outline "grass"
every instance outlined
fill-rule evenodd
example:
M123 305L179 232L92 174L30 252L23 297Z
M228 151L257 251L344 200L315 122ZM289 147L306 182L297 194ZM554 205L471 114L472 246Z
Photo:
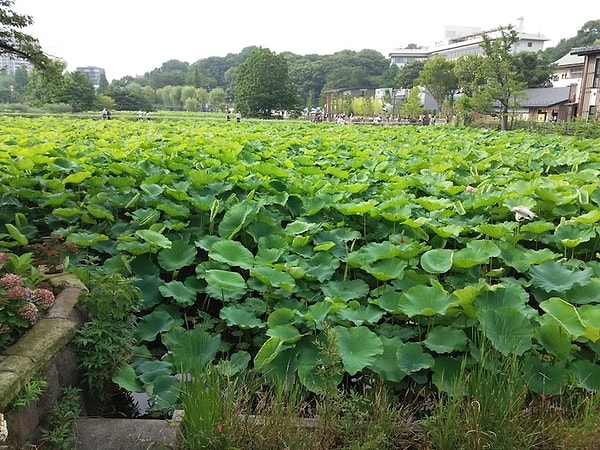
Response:
M503 356L491 349L481 349L478 364L463 368L452 394L432 392L424 396L402 397L366 374L353 383L346 376L341 384L337 384L336 371L342 370L335 347L335 336L331 334L321 350L321 366L330 373L320 394L309 393L297 383L292 385L274 383L264 374L245 375L241 378L229 378L209 368L198 376L189 378L183 383L182 400L184 411L182 427L182 449L292 450L322 450L345 449L351 450L424 449L428 450L539 449L591 450L600 448L600 394L572 388L557 396L547 397L531 393L522 372L520 358L514 355ZM433 408L423 414L425 402L433 403Z

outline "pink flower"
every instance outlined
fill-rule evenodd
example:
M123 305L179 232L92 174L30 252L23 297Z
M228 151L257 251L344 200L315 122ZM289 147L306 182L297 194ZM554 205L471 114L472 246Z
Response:
M23 286L24 286L24 283L20 276L10 273L5 274L1 279L0 277L0 286L6 289L8 289L12 287Z
M43 309L48 309L54 305L55 301L55 297L52 291L46 289L38 288L33 291L33 302L39 307Z
M30 291L28 293L28 289L22 286L15 286L8 288L6 292L6 297L9 299L28 299Z
M4 266L4 265L9 259L9 255L3 252L0 252L0 271Z
M469 193L473 191L474 190L473 186L469 185L466 188L466 192L470 192Z
M20 310L19 312L21 317L26 320L32 325L36 322L38 311L38 309L35 304L31 302L27 302Z

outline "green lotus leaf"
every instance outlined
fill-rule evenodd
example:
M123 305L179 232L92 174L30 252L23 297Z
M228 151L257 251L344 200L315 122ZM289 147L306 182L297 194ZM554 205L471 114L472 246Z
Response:
M105 219L109 221L114 221L114 216L110 210L102 205L97 205L91 204L87 206L87 210L91 216L97 219Z
M401 343L397 349L396 354L400 370L407 374L410 374L425 369L431 368L434 364L434 359L430 354L424 353L421 343L415 342Z
M172 243L169 239L160 233L155 231L149 230L138 230L134 233L147 243L153 246L161 248L171 248Z
M209 253L209 257L214 260L225 263L231 266L236 266L245 269L249 269L253 267L255 263L253 254L239 242L230 240L219 240L221 241L214 242L211 247Z
M186 206L172 201L163 199L160 204L156 206L156 209L165 212L168 216L172 217L185 218L189 217L190 213L190 209Z
M594 224L600 222L600 208L596 208L592 210L577 217L572 220L577 223Z
M222 308L219 314L220 317L226 321L228 326L236 326L243 329L262 328L266 325L261 319L257 318L254 312L237 305L230 305Z
M208 284L222 290L229 291L240 291L246 289L246 283L243 278L239 273L216 269L210 269L205 271L205 278Z
M283 307L276 309L270 313L267 322L269 327L273 327L281 325L287 325L292 324L295 320L297 316L295 310L288 308Z
M159 291L163 297L168 298L173 298L176 302L178 304L182 306L190 306L194 304L196 299L197 293L193 290L186 286L180 281L175 280L170 282L166 283L159 287Z
M539 221L529 222L524 224L520 227L520 231L524 233L532 233L536 235L540 235L547 232L555 229L555 226L552 222Z
M161 250L158 254L158 262L161 268L170 272L178 270L193 263L197 253L196 247L182 240L172 241L172 247Z
M513 235L516 225L514 222L506 222L498 224L482 224L476 227L477 231L486 236L488 236L493 239L497 239L499 240L504 238L507 236Z
M533 285L542 289L547 292L562 292L567 291L577 284L584 286L589 282L594 272L589 267L582 270L576 268L570 269L562 263L554 261L549 261L539 265L531 267L529 271Z
M446 225L441 227L430 225L430 228L434 233L443 238L458 237L460 233L467 227L454 224L450 225Z
M564 299L573 304L581 305L593 303L598 305L600 302L600 278L591 278L589 282L584 286L574 285L571 289L564 293Z
M365 245L358 250L350 253L347 257L347 262L356 267L363 267L376 261L386 259L398 257L399 251L395 245L388 241L385 242L377 243L370 243Z
M316 279L321 282L331 279L336 270L340 264L340 259L327 252L319 252L309 259L305 268L307 278Z
M497 284L488 290L486 289L482 294L478 296L474 304L474 308L480 313L487 310L491 310L506 307L508 307L520 312L524 317L531 318L538 315L538 311L529 305L529 298L530 294L519 284L505 279L504 284Z
M63 182L65 185L69 183L78 184L82 183L83 181L92 176L92 173L88 171L83 171L79 172L73 173L63 179Z
M375 324L382 318L383 314L382 310L372 305L365 306L361 305L356 308L346 308L338 312L337 316L344 320L351 321L354 325L371 324Z
M152 389L152 395L150 401L152 405L151 408L154 411L163 411L171 409L176 405L180 397L181 391L181 383L179 379L173 376L162 375L154 379Z
M140 393L144 392L144 387L138 379L134 369L132 365L125 363L121 363L116 369L112 377L112 381L119 386L129 392L135 392Z
M466 349L468 342L468 338L465 332L461 329L456 328L452 326L436 326L429 331L426 338L423 342L427 348L438 353L451 353L455 351L462 351Z
M468 242L466 247L455 252L454 257L453 265L460 268L468 268L483 264L488 264L490 258L499 256L501 252L497 245L491 241L481 240L474 240Z
M582 321L577 308L569 303L558 297L554 297L540 303L540 308L548 314L555 320L564 327L565 330L574 338L578 338L585 335L587 331L586 327Z
M137 256L146 254L151 253L156 253L157 248L152 246L151 244L137 241L130 241L120 240L116 246L117 250L130 253Z
M144 359L134 364L135 371L138 375L140 382L146 385L150 385L152 386L155 380L160 377L170 377L173 372L173 366L169 361L163 360L156 360ZM152 394L152 389L149 390L146 386L145 390Z
M397 337L390 338L384 337L380 337L383 345L383 353L377 357L375 361L369 367L378 374L379 374L383 381L400 382L407 374L401 370L398 362L397 351L398 347L403 344L401 338Z
M275 359L282 350L283 346L283 341L277 337L271 337L265 341L257 353L254 359L254 368L259 371L265 368L271 362Z
M276 337L286 344L292 344L296 342L304 336L299 332L297 328L289 324L283 325L278 325L267 330L266 335L272 337Z
M305 233L308 231L313 231L318 227L316 224L300 220L295 221L290 223L286 226L284 230L286 235L290 236L291 235L297 235Z
M176 367L179 373L186 373L197 374L204 370L214 359L218 351L221 342L220 335L210 333L200 327L197 327L191 330L186 330L178 335L177 340L167 347L171 354L171 361L174 367Z
M159 333L171 330L176 324L175 319L170 315L160 310L156 310L143 317L138 323L135 332L136 338L142 341L147 341L151 342L154 341Z
M250 275L268 286L271 286L282 289L291 293L295 286L295 279L287 272L272 268L262 266L264 267L255 267L250 270Z
M336 344L341 353L344 369L352 376L374 362L378 355L383 355L383 345L381 340L377 335L367 328L362 326L349 328L337 326L334 329L337 334Z
M216 366L219 373L227 377L232 377L241 372L245 370L248 366L251 360L251 356L248 352L244 351L239 351L234 353L230 356L228 360L220 360Z
M596 392L600 391L600 365L586 360L576 360L567 367L574 375L577 382L583 387L588 390Z
M328 301L322 301L309 306L308 311L303 315L303 319L308 322L306 326L310 326L313 322L316 329L322 330L324 326L324 322L333 307L332 302Z
M541 325L537 331L536 336L538 341L548 353L555 356L559 360L564 360L568 358L571 352L572 337L568 331L556 321L549 321L549 322Z
M452 206L452 202L446 198L426 197L420 197L414 202L422 206L429 211L435 211L444 209L448 209Z
M366 201L358 201L354 203L336 203L332 206L345 215L363 215L369 212L377 206L377 201L373 200L368 200Z
M506 242L498 242L497 245L501 250L501 257L508 266L512 267L518 271L524 273L533 265L540 264L544 262L554 260L558 256L554 252L547 248L539 250L527 249L518 245Z
M566 385L568 380L568 374L564 366L564 362L552 364L552 363L540 360L534 356L528 356L524 358L523 367L523 372L529 387L532 392L544 395L553 395L560 394Z
M459 303L457 298L445 292L438 286L430 286L418 285L410 288L400 297L400 311L410 317L418 315L429 316L440 315L444 315L449 307L455 306Z
M501 307L497 309L487 309L480 312L480 321L484 334L490 341L495 348L505 356L512 354L521 355L532 348L532 340L534 333L534 329L532 324L528 318L519 311L513 308L507 307Z
M374 276L377 280L386 281L398 279L402 279L404 275L404 271L408 264L404 261L398 258L394 258L392 259L387 259L368 264L362 267L364 271Z
M95 232L90 232L82 230L71 234L67 236L66 242L71 242L81 247L89 247L101 242L109 240L108 236Z
M152 197L154 197L158 196L162 194L164 190L160 185L154 184L140 184L140 189L145 193Z
M454 251L447 249L435 249L425 252L421 257L421 267L427 272L433 274L440 274L448 272L452 266Z
M259 208L259 204L246 201L237 204L227 210L218 227L219 236L226 239L232 239L256 214Z
M363 280L357 279L359 280L333 281L329 281L321 286L322 291L325 296L334 297L339 297L347 302L353 299L366 297L369 292L369 285Z
M371 304L372 303L378 306L382 309L389 312L394 312L399 309L400 299L401 294L399 292L389 289L379 296L371 300Z

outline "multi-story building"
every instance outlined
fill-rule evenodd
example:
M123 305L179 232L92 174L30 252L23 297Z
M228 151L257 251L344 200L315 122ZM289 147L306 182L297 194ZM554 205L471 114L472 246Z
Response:
M86 74L96 89L99 87L101 75L105 75L105 71L103 68L92 66L87 66L85 67L77 67L76 70L85 74Z
M31 63L23 59L10 54L0 54L0 71L11 74L15 74L16 70L22 67L29 69L32 67Z
M480 28L470 27L447 26L445 30L444 39L433 43L429 46L415 49L395 49L389 53L391 62L401 68L408 63L416 61L424 61L440 53L449 59L453 59L472 54L483 54L482 45L484 35L493 40L498 39L502 36L502 31L509 27L500 27L484 31ZM515 52L527 51L532 52L543 50L544 42L548 40L540 33L524 33L523 28L523 18L519 18L519 25L517 31L518 39L513 48Z

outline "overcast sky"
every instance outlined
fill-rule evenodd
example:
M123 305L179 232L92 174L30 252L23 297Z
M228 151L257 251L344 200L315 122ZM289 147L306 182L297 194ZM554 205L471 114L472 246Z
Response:
M470 0L437 0L406 2L391 0L345 2L321 0L286 1L279 0L15 0L13 11L32 16L35 23L25 31L38 39L46 52L67 62L67 70L73 71L80 66L96 66L104 68L109 81L128 75L141 75L158 67L172 58L190 63L212 56L224 56L252 45L265 47L277 53L288 51L298 54L331 54L345 49L352 50L373 49L386 56L395 48L401 48L411 43L425 45L443 38L445 26L469 26L487 29L511 24L517 27L519 17L523 17L524 32L543 34L548 40L545 47L554 46L561 38L571 38L588 20L600 20L597 0L583 0L571 3L540 2L524 0L478 1Z

